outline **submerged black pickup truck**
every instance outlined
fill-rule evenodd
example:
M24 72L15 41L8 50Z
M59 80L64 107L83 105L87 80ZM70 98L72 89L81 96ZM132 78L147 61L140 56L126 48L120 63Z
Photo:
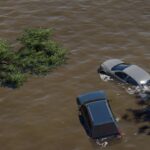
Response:
M80 121L83 126L85 130L88 135L89 136L94 139L111 138L120 138L121 136L120 132L116 123L116 121L111 110L108 100L104 91L95 91L93 92L88 93L78 96L76 99L76 100L78 107L79 113L79 117Z

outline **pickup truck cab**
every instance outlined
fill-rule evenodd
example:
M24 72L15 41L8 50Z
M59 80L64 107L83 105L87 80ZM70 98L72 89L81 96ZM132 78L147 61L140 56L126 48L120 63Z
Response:
M94 139L110 138L115 137L120 137L121 135L118 128L116 121L113 115L109 104L105 93L104 91L96 91L88 93L78 96L76 100L78 105L79 113L79 117L80 121L83 126L85 130L88 135L89 136Z

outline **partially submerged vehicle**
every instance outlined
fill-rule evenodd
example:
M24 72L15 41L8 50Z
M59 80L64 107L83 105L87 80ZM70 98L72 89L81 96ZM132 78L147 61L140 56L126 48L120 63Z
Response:
M88 135L89 136L94 139L101 139L106 138L104 139L120 138L121 136L120 132L118 128L117 124L112 112L108 101L106 95L104 91L94 91L96 92L92 92L88 93L78 96L76 100L78 105L79 111L79 117L80 121L83 126L85 130Z
M110 59L108 60L107 60L103 63L101 65L98 69L98 73L103 74L105 74L111 76L113 78L117 79L122 82L132 85L136 87L138 87L139 91L148 94L150 94L150 74L148 73L144 70L138 66L136 65L128 64L122 61L123 60L115 59Z

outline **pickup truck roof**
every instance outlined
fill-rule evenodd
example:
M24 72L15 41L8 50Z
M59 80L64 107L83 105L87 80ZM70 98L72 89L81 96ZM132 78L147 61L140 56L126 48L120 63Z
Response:
M107 101L105 100L100 100L102 101L97 101L86 104L86 107L88 111L90 114L91 120L95 126L102 125L108 123L114 122L115 121L113 117L109 106ZM100 116L98 115L103 114Z

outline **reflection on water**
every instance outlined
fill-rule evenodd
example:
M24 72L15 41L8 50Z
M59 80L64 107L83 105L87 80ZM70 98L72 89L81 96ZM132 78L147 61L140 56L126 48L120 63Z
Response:
M92 145L78 121L75 97L81 93L102 89L106 91L108 95L112 109L115 115L119 117L123 115L128 108L137 109L138 106L135 102L135 97L125 93L123 89L113 83L100 81L96 71L100 64L105 60L109 58L117 58L137 64L150 72L149 65L150 56L149 49L149 35L149 25L150 21L149 16L149 0L130 0L126 1L114 0L71 0L21 0L19 1L13 0L0 1L0 38L8 40L16 48L19 46L15 39L21 34L22 30L28 27L51 27L55 29L55 39L62 43L64 46L70 50L69 59L66 65L56 69L45 77L32 77L19 89L14 90L5 88L0 88L0 146L2 150L42 150L81 150L100 149ZM125 150L127 149L140 150L144 147L145 150L149 150L149 136L143 135L134 135L140 125L133 122L129 123L124 120L120 120L119 126L126 134L125 138L119 143L105 148L113 150L120 149Z

